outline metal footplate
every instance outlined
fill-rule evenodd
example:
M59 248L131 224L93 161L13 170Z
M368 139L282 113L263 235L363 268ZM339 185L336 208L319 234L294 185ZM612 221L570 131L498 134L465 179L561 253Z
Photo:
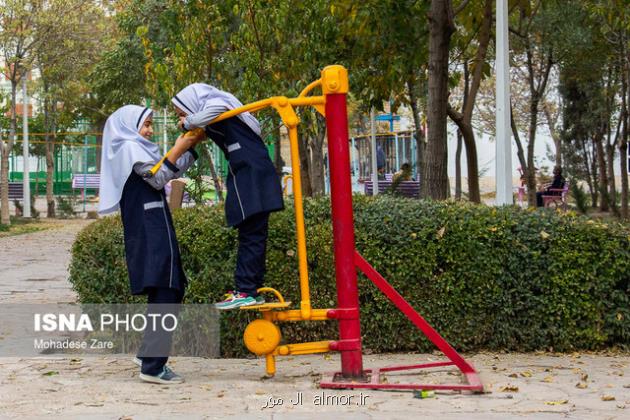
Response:
M268 311L284 309L290 307L292 302L284 300L283 295L275 289L266 287L256 290L260 293L271 293L276 296L279 302L271 302L265 303L261 305L255 305L243 306L238 309L242 310L255 310L263 312Z

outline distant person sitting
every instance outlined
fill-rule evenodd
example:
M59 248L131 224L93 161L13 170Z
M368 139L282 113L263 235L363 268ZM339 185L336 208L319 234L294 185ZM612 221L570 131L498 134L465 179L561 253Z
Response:
M540 191L536 193L537 207L544 207L543 195L561 195L561 191L556 191L561 189L564 187L565 181L562 175L562 169L559 167L555 167L553 173L554 177L552 183L547 187Z
M411 181L413 180L412 175L411 165L408 163L404 163L401 167L401 169L393 175L393 182L400 181Z

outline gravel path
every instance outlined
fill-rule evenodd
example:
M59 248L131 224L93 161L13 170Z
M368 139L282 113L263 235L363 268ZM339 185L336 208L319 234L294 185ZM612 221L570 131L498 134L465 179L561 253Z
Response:
M626 353L556 355L552 354L478 354L467 356L480 372L488 393L481 395L438 392L434 398L416 399L408 392L347 391L320 390L317 386L322 373L337 370L339 366L338 354L279 358L276 378L262 380L264 361L255 359L238 360L232 359L174 358L171 365L188 380L180 386L154 386L138 381L138 370L128 356L52 357L24 358L0 357L0 418L40 418L44 417L114 419L226 418L305 419L325 417L339 419L377 419L444 418L500 419L515 417L601 419L630 418L630 356ZM67 267L71 245L76 234L90 222L82 220L61 221L51 230L0 239L0 309L3 303L43 303L74 302L76 298L67 281ZM368 367L415 363L437 359L436 355L365 355L364 364ZM414 380L452 382L460 379L455 372L410 378L389 376L389 382ZM292 405L299 393L303 396L301 404Z

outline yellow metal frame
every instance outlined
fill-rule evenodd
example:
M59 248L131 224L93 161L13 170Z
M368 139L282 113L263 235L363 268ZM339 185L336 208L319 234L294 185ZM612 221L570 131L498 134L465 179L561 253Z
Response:
M308 271L305 228L297 130L299 119L293 107L306 106L313 106L321 115L325 116L325 94L349 92L347 70L341 66L333 65L322 69L321 78L307 85L296 98L278 96L251 103L224 113L219 116L209 124L213 124L246 112L255 112L272 106L279 114L289 133L296 226L297 250L301 301L299 310L282 310L290 305L277 290L270 288L259 288L260 293L273 293L279 301L248 307L242 307L243 310L258 310L264 318L251 322L246 331L244 340L249 349L256 354L265 355L267 375L275 375L275 356L295 355L326 352L330 351L330 341L290 344L279 345L279 332L268 323L304 321L321 321L329 319L328 314L329 309L312 309L311 304ZM306 96L316 87L321 87L323 95L317 96ZM150 171L154 174L168 156L168 152ZM278 343L271 351L269 343Z

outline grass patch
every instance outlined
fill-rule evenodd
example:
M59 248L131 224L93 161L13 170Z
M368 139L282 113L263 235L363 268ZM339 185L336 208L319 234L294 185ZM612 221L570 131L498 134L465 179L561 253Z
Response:
M43 221L36 219L30 219L14 217L11 217L11 225L0 224L0 238L19 235L29 233L50 229L56 226L55 222Z

